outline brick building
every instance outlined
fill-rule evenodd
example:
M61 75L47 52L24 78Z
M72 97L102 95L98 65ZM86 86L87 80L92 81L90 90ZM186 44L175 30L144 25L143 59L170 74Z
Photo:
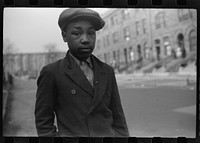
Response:
M152 63L165 60L165 65L171 62L166 63L166 58L174 56L174 59L181 57L184 59L193 52L196 52L197 48L197 14L195 9L113 9L102 15L106 23L105 27L97 33L97 38L96 47L94 53L98 57L105 62L115 67L119 70L127 70L132 69L132 73L135 70L140 69Z

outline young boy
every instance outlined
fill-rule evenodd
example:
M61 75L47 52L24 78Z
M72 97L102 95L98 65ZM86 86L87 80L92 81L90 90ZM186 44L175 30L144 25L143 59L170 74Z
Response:
M61 29L64 42L67 42L69 49L64 59L62 59L56 62L43 67L37 82L38 90L37 88L35 111L35 121L38 135L48 137L52 136L69 137L127 137L129 134L124 114L122 107L117 85L113 69L108 65L102 62L93 55L92 55L95 45L96 35L96 31L100 30L105 24L105 23L98 13L89 9L78 8L78 9L71 8L63 11L60 15L58 22ZM55 114L57 119L57 128L54 124Z

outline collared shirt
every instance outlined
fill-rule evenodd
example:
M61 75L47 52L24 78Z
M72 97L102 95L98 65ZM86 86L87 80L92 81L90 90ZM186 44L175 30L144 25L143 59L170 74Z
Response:
M94 72L93 74L93 66L91 60L91 58L90 57L85 60L86 61L81 61L79 60L75 57L69 52L69 54L75 61L81 69L88 80L93 87Z
M86 60L87 64L89 64L89 66L92 70L93 68L93 64L92 66L91 58L89 56ZM69 52L69 54L75 61L79 66L82 61L79 60L75 57Z

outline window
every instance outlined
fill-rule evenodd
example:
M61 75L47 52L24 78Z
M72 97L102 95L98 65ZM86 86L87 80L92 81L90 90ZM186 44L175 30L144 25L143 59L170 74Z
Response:
M115 25L119 23L118 20L117 16L115 15L114 14L111 18L111 25Z
M196 51L197 47L197 33L193 30L191 30L189 34L189 41L190 47L190 51Z
M178 9L178 17L180 22L183 21L188 20L188 19L192 18L192 11L191 13L190 9Z
M108 47L109 45L109 35L107 35L103 37L103 43L104 47Z
M109 46L110 42L109 44L109 35L106 35L107 46Z
M135 57L134 52L132 47L129 48L129 52L130 56L129 54L130 58L130 61L134 61L135 59Z
M128 26L124 28L124 39L127 41L131 40L130 39L130 26L129 28Z
M139 23L140 22L136 21L136 35L139 35Z
M166 27L165 15L162 11L161 13L158 13L155 18L155 25L156 29L159 29L163 27Z
M101 40L99 38L97 41L97 49L100 49L101 47Z
M145 41L144 48L144 57L147 59L149 59L149 56L150 52L146 42Z
M121 13L122 15L122 20L125 20L126 18L125 11L123 9Z
M160 40L158 39L156 39L155 42L156 45L160 45Z
M115 14L114 19L115 23L118 24L119 24L117 16Z
M105 27L104 25L103 29L106 30L110 27L109 26L108 20L105 20Z
M111 25L115 25L114 17L111 17Z
M104 62L107 63L107 55L108 54L104 53Z
M118 36L118 32L114 32L113 35L113 43L114 43L118 42L119 38Z
M145 35L146 31L146 19L143 19L142 22L143 32Z
M130 16L130 9L125 9L127 10L122 10L121 12L122 16L122 20L125 20L129 18Z
M120 50L118 50L117 53L117 64L119 65L121 60L120 57L121 59L120 54Z
M163 42L164 48L164 53L166 56L170 56L172 53L171 52L171 48L169 40L169 37L167 36L163 38L164 44Z

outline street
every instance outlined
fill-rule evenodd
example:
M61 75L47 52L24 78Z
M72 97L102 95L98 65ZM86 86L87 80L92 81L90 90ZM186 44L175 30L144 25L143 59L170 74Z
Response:
M196 120L196 93L195 84L188 84L186 79L182 77L176 77L176 80L174 77L156 78L147 78L135 77L128 75L118 75L116 76L119 88L120 95L130 133L131 136L140 137L150 137L154 136L158 137L178 137L182 136L191 138L195 138ZM37 136L34 120L34 110L36 87L36 80L31 80L16 78L14 82L15 86L13 89L12 94L8 98L7 112L5 118L3 126L3 136Z

